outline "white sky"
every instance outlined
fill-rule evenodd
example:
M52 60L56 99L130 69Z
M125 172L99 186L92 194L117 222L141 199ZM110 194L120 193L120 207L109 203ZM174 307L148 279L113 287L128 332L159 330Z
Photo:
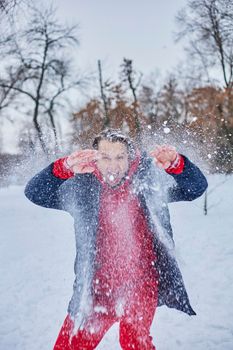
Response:
M187 2L187 0L93 0L57 0L53 2L58 8L58 12L62 19L68 22L79 23L80 28L79 33L80 42L79 55L77 62L80 68L97 69L97 60L101 59L103 63L103 67L113 74L119 71L119 65L121 64L123 57L133 59L135 68L142 71L145 76L153 71L158 70L165 73L175 67L184 55L182 44L175 44L173 32L177 29L175 21L175 17L177 13Z

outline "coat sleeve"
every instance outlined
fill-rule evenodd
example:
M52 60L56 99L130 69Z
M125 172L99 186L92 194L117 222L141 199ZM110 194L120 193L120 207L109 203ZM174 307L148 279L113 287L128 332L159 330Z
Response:
M59 190L60 187L66 180L57 177L53 175L53 168L54 162L33 177L27 184L24 192L26 197L35 204L43 207L56 209L65 210L60 199Z
M182 155L184 158L184 168L182 174L169 174L175 179L175 185L169 188L168 189L168 202L185 201L191 201L201 196L207 188L208 184L206 178L199 168L194 164L186 157Z

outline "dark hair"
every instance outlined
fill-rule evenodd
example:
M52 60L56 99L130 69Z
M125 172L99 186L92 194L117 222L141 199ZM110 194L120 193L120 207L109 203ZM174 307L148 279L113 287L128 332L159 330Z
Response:
M101 132L95 137L92 145L94 149L98 149L99 143L102 140L106 140L112 142L118 142L122 143L126 145L129 156L131 159L135 158L135 148L133 144L133 141L127 136L122 133L121 130L115 129L106 129Z

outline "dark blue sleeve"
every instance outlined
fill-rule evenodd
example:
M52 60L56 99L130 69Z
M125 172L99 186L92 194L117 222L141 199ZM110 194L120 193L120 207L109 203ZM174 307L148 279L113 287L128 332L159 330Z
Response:
M43 207L63 210L62 203L60 199L59 192L59 187L67 180L60 179L54 176L52 172L53 167L53 163L52 163L32 178L27 184L24 192L27 198L35 204Z
M168 189L168 202L185 201L191 201L201 196L207 188L208 184L206 178L199 168L194 164L186 157L182 155L184 158L185 163L184 164L184 171L180 174L169 174L176 180L176 185Z

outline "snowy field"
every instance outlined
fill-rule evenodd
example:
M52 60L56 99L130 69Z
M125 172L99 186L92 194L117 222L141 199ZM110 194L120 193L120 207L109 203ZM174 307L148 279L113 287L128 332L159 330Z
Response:
M1 295L0 308L0 350L52 350L55 341L66 314L66 310L72 291L73 275L74 245L73 223L68 214L54 210L41 208L31 203L24 197L23 187L11 187L0 189L0 291ZM209 190L216 189L209 196L209 211L207 216L203 216L203 206L204 196L193 202L177 203L170 205L177 255L193 308L198 316L190 317L180 312L164 307L158 307L151 331L158 350L233 350L233 177L227 177L225 183L219 184L226 178L222 176L209 176ZM118 335L118 325L114 324L99 346L97 350L119 350Z

